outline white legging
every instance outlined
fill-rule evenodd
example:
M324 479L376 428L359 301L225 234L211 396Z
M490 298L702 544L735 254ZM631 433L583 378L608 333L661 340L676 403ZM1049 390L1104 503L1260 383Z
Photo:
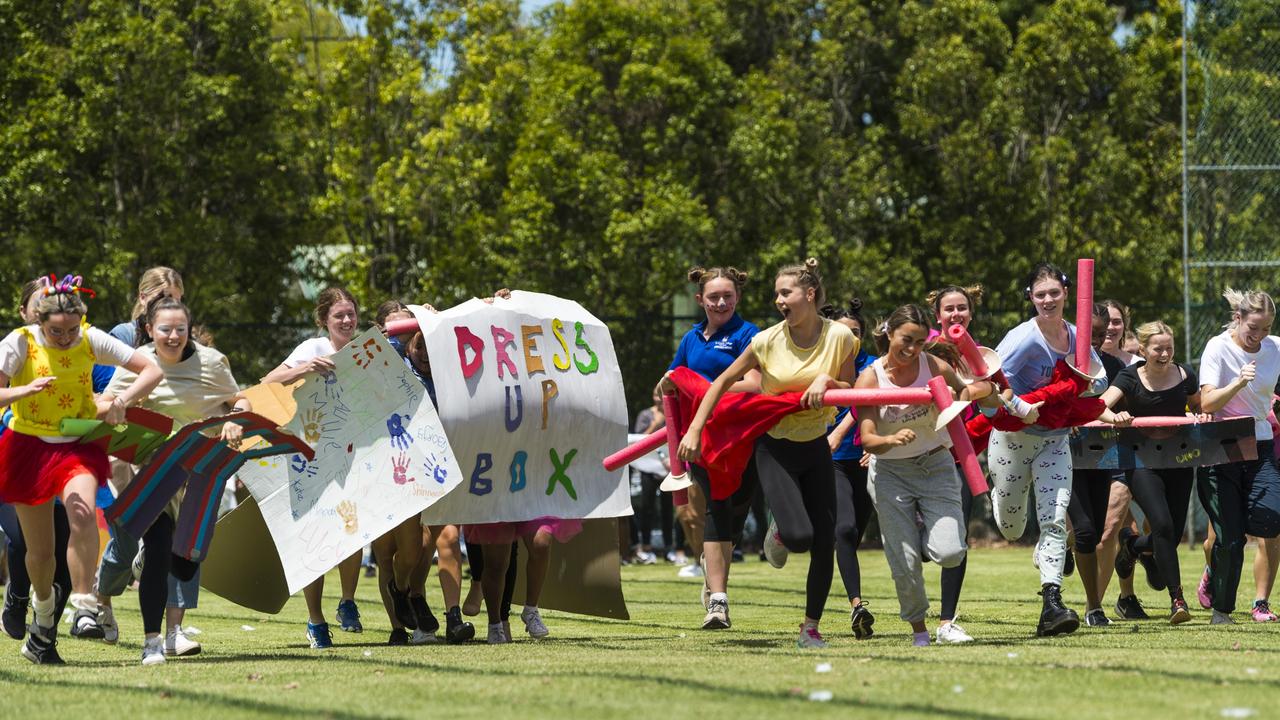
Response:
M1067 435L1040 436L1022 432L1005 432L993 429L988 450L988 460L993 482L992 496L994 516L1002 535L1008 540L1017 540L1024 533L1029 505L1028 492L1034 490L1040 535L1036 548L1036 558L1043 583L1061 585L1067 538L1066 524L1071 495L1072 464Z

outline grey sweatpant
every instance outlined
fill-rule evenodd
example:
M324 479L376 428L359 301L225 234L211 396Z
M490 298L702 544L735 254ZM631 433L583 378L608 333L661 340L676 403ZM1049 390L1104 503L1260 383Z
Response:
M927 555L930 560L945 568L955 567L963 561L967 550L961 499L960 481L950 452L941 451L905 459L876 458L869 469L869 483L873 488L886 557L894 580L900 605L900 618L910 623L923 621L929 607L922 571L922 557ZM923 527L918 522L918 515L923 519Z

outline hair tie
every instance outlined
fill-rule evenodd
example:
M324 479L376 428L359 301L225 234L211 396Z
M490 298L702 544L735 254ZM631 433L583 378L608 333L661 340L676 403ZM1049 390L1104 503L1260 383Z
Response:
M92 298L96 298L96 292L89 288L82 286L83 278L79 275L66 274L61 281L57 280L55 275L51 275L47 278L41 278L46 295L61 294L77 294L84 293Z

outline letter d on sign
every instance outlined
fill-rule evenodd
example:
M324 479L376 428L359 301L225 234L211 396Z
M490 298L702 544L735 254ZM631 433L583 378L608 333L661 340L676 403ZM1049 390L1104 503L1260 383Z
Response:
M454 330L456 338L460 364L464 378L470 379L481 367L483 361L482 356L484 346L483 339L473 333L466 326L456 326ZM467 352L469 348L473 354L471 360L467 360Z

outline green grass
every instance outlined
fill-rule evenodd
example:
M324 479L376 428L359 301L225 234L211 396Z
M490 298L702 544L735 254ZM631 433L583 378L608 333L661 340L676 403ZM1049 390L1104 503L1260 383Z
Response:
M1254 708L1260 718L1273 714L1280 687L1278 627L1249 624L1212 629L1196 604L1192 623L1175 628L1162 621L1122 622L1106 630L1083 628L1070 637L1040 640L1032 637L1039 606L1029 548L973 550L959 620L978 641L968 646L910 648L908 627L896 618L897 604L883 556L879 551L863 551L864 588L877 616L876 637L859 643L848 634L846 605L837 576L824 628L831 647L824 651L800 651L793 645L802 609L805 557L795 557L782 572L755 561L734 565L731 587L732 630L711 633L699 631L698 581L681 579L666 565L622 569L632 620L623 622L545 612L553 639L490 647L480 644L391 648L383 645L388 629L370 580L362 581L359 597L367 628L363 636L337 632L335 649L315 652L305 647L301 598L273 618L249 612L206 593L188 621L201 629L205 653L147 669L139 666L140 621L132 591L117 603L123 639L116 648L63 636L60 647L69 667L34 667L18 656L18 643L5 638L0 653L0 704L6 717L137 718L331 716L341 718L431 717L506 717L745 718L777 713L804 713L806 717L1104 718L1219 718L1224 708ZM1165 596L1142 587L1139 593L1153 614L1164 612ZM1067 601L1082 613L1083 597L1077 578L1067 579ZM1183 559L1184 581L1193 586L1200 561L1188 551ZM1239 607L1247 607L1253 581L1247 563ZM926 565L932 596L936 598L938 568ZM813 690L830 690L830 702L809 701ZM815 672L818 663L830 663L830 673Z

